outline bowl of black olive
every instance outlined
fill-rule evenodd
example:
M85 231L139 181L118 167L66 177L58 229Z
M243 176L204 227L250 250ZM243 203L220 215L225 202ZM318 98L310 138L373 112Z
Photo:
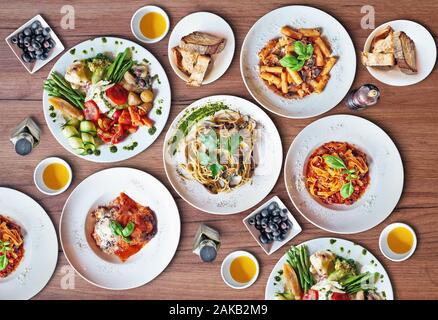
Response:
M41 68L56 56L64 50L64 47L59 39L44 19L38 14L11 34L5 39L8 44L14 53L24 66L30 73L34 73Z
M249 231L266 253L269 255L276 251L302 231L300 226L291 213L278 196L275 196L269 200L245 218L243 222Z

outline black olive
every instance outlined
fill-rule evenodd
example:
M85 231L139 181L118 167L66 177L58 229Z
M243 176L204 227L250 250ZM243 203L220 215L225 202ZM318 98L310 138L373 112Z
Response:
M44 27L44 31L47 31L45 32L50 33L51 30L50 27L46 27L45 29Z
M272 232L272 234L275 238L276 237L280 234L280 231L276 230Z
M41 35L42 33L42 29L38 28L37 29L36 28L34 32L35 34L36 35Z
M28 53L32 60L35 59L35 53L33 52L28 52Z
M22 57L23 61L27 62L27 63L31 62L32 59L31 58L29 55L30 54L25 53L21 55L23 56Z
M43 50L40 49L36 49L35 52L36 55L38 56L43 54Z
M18 38L16 37L12 37L11 40L12 43L17 44L18 42Z
M272 229L268 226L266 227L265 227L264 231L267 233L271 233L272 231Z
M268 210L264 209L261 211L261 214L263 217L267 217L269 214Z
M32 34L32 30L29 28L25 28L23 32L25 36L30 36Z
M281 222L281 218L279 216L275 216L277 217L274 217L273 222L277 224Z
M273 212L273 216L277 216L280 215L281 211L280 209L275 209Z
M25 36L24 35L21 31L18 35L18 39L24 39Z
M255 214L257 215L255 216L256 220L261 220L262 217L261 214L257 213L259 214Z
M35 50L32 46L30 46L26 48L28 50L26 51L32 52L36 51Z
M38 21L34 21L31 26L31 29L35 29L39 27L40 26L40 22Z
M50 47L50 43L48 41L44 41L43 43L43 47L45 48L49 48Z
M46 60L48 57L48 53L46 52L44 52L40 57L41 60Z
M55 47L56 45L55 41L51 38L49 39L48 40L49 44L50 42L51 47Z
M267 244L269 240L266 235L267 234L264 234L262 233L259 238L261 243L266 244Z
M32 45L36 50L41 49L41 44L39 42L35 42L33 43L32 44Z
M40 43L42 43L44 41L44 37L40 35L39 35L35 37L35 40L39 42Z
M270 223L269 226L273 231L279 230L278 229L278 225L274 223Z
M274 202L272 203L268 206L269 211L270 210L271 211L275 210L277 206L276 202Z
M257 230L261 230L262 228L260 224L256 224L255 226Z
M254 225L255 223L255 218L250 218L248 221L248 222L250 225Z
M289 228L287 223L283 222L280 224L280 229L285 230L287 230Z
M280 233L276 238L277 241L283 241L285 239L285 235Z
M18 43L17 46L22 49L24 46L24 44L22 43Z

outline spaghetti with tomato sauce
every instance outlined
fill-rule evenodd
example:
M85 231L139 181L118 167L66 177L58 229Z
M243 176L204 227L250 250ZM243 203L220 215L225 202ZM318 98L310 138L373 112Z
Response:
M0 257L2 262L0 266L0 278L5 278L17 269L24 256L24 243L21 228L14 222L4 216L0 215ZM2 257L6 254L6 259Z
M370 182L369 171L366 154L357 149L355 146L345 142L330 142L324 144L316 149L310 156L306 166L305 176L306 178L306 187L311 194L313 196L326 204L343 204L350 205L357 201L364 193ZM326 159L331 156L335 159L342 160L337 163L338 166L346 166L341 168L335 167ZM346 183L351 193L348 197L343 197L341 190Z

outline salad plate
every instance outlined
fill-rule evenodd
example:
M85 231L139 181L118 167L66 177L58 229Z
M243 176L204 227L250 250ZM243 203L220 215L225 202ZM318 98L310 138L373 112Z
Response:
M115 37L97 37L78 44L62 55L53 67L45 84L43 96L43 109L46 122L53 136L68 151L86 160L104 163L123 161L140 153L149 147L158 137L166 124L170 110L171 94L169 82L165 72L159 62L149 51L132 41ZM118 68L116 63L119 58Z
M391 214L398 202L403 189L404 173L402 161L396 146L391 139L381 128L369 121L359 117L348 115L336 115L320 119L305 127L295 138L290 147L285 160L284 173L285 185L290 198L297 210L309 221L319 228L330 232L347 234L363 232L372 228L382 222ZM338 167L333 165L329 160L337 160Z
M174 120L166 134L163 150L164 167L168 178L174 189L183 199L196 208L205 212L216 214L232 214L241 212L254 206L266 197L274 186L280 174L282 163L282 147L280 137L275 125L265 112L254 104L244 99L235 96L219 95L204 98L196 101L183 110Z
M310 300L371 300L380 299L393 300L394 296L391 281L384 267L373 254L359 244L339 238L319 238L306 241L293 248L283 255L274 267L268 278L265 293L265 300L285 300L294 299L297 292L303 294L299 299ZM293 284L297 281L297 287L288 292L291 277L289 273L303 273L312 278L312 285L304 284L308 292L304 292L300 281L291 280ZM297 271L295 261L301 262L303 256L307 267ZM299 257L294 254L297 252L301 253L303 249L304 255ZM347 279L355 280L353 277L360 280L355 284Z
M58 243L55 229L51 220L43 208L34 200L25 194L15 190L1 187L0 190L0 226L2 235L9 233L3 229L15 225L22 243L24 249L21 260L14 270L4 277L3 271L0 271L0 288L0 300L23 300L30 299L41 291L51 279L57 263L58 257ZM10 246L11 242L16 244L17 239L2 242L1 249ZM3 224L6 219L9 223ZM19 252L14 250L15 254Z
M170 193L162 183L148 173L135 169L119 167L100 171L83 180L75 189L68 198L63 209L60 224L60 240L67 260L80 276L89 282L99 287L114 290L124 290L139 287L151 281L164 271L174 256L180 239L180 218L178 209L174 200ZM117 231L120 226L131 231L122 235Z
M340 103L349 90L354 80L356 69L356 55L353 43L346 29L333 17L324 11L308 6L293 5L276 9L263 16L255 23L247 34L243 43L240 56L240 64L241 74L246 87L254 99L265 108L274 113L284 117L293 118L309 118L325 113ZM293 84L295 80L303 88L291 85L293 92L305 89L309 93L302 93L300 99L283 97L269 87L279 79L279 75L266 77L266 68L262 69L264 64L260 59L265 49L269 49L268 65L276 65L281 53L275 52L275 45L270 49L268 44L274 39L278 39L282 34L289 36L282 37L285 43L293 44L299 40L311 43L315 33L320 39L318 48L327 47L326 61L332 60L331 64L331 71L325 75L323 69L315 68L316 62L316 50L313 50L306 64L311 69L314 76L321 71L321 75L312 79L320 84L309 90L309 84L306 83L307 75L301 73L304 69L292 72L294 78L288 83ZM266 86L264 82L268 82L270 86ZM273 68L268 71L276 72Z

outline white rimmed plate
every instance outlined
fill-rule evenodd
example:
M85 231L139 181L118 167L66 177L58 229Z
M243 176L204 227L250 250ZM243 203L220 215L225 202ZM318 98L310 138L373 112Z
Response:
M149 62L150 74L158 76L159 82L155 80L153 86L154 96L154 107L148 116L155 122L156 131L153 135L149 135L147 127L143 126L135 133L130 135L117 145L118 150L115 154L110 152L110 144L101 145L98 149L102 152L99 156L93 155L77 155L69 145L67 140L61 131L61 126L65 122L59 111L56 118L49 117L51 112L49 109L48 94L44 89L43 96L43 111L46 122L52 134L61 145L67 150L83 159L88 160L93 162L106 163L122 161L132 157L140 153L146 149L157 139L164 127L167 121L170 109L171 101L171 94L169 82L165 72L158 60L148 51L144 48L136 43L122 38L110 37L97 37L78 44L62 55L56 63L49 74L50 77L51 72L56 71L64 75L67 68L76 59L80 60L94 56L99 53L112 53L114 56L123 51L128 47L132 48L133 59L139 61L145 59ZM124 150L123 146L130 146L134 140L139 144L134 150ZM161 115L156 114L155 110L161 106Z
M183 80L187 81L189 77L180 70L178 68L173 58L172 49L173 48L179 45L181 38L195 31L205 32L225 39L226 41L223 51L218 54L212 56L212 60L206 74L202 84L205 85L213 82L220 78L224 74L231 64L234 55L235 45L235 40L233 31L229 24L221 17L215 14L208 12L197 12L188 15L179 21L174 28L170 36L168 46L168 55L170 64L175 73Z
M30 299L42 290L50 280L55 269L58 258L58 242L54 226L44 209L34 200L23 193L12 189L0 187L0 215L8 217L18 224L22 229L24 240L24 257L17 269L6 278L0 278L0 300L21 300Z
M275 125L263 110L251 102L235 96L220 95L203 98L194 102L182 111L174 120L166 134L163 150L164 167L168 178L173 187L182 198L197 209L210 213L217 214L232 214L241 212L254 206L266 197L275 185L281 170L282 162L282 147L279 134ZM206 190L206 188L196 181L187 179L185 180L178 174L177 167L181 160L177 156L173 156L167 147L169 141L175 133L178 122L188 111L201 107L210 102L223 102L233 110L240 111L243 115L247 115L257 121L257 127L261 128L260 135L260 143L256 144L259 151L260 161L250 182L228 193L212 194Z
M421 25L413 21L407 20L394 20L383 24L376 28L368 37L364 46L364 51L369 51L372 41L376 33L383 28L389 25L396 31L403 31L414 41L416 48L417 65L418 73L413 75L408 75L400 71L399 67L395 67L390 70L382 70L377 68L367 67L368 70L373 77L386 84L394 86L406 86L418 83L426 78L432 71L435 65L437 54L436 45L434 39L428 30Z
M327 231L344 234L361 232L372 228L386 219L391 213L397 204L402 193L404 177L403 165L399 152L390 137L376 125L369 121L359 117L347 115L336 115L323 118L312 123L306 127L296 136L289 149L285 162L284 173L286 188L290 198L295 207L305 218L318 227ZM310 195L305 185L305 166L311 153L321 145L331 141L347 142L354 145L360 150L366 153L369 167L370 183L361 198L352 205L324 205Z
M267 109L281 116L292 118L307 118L316 116L326 112L333 108L342 100L349 90L354 80L356 69L356 55L353 43L347 31L335 18L321 10L306 6L293 5L273 10L262 17L255 23L246 36L242 46L240 58L240 67L243 80L248 90L255 100ZM331 77L324 91L319 94L312 94L302 99L288 99L281 97L270 90L259 76L259 61L258 54L268 41L280 37L280 27L287 25L297 28L313 28L317 27L322 29L322 36L327 39L332 49L333 55L338 57L338 61L330 72Z
M394 296L391 281L384 267L373 254L359 244L346 240L338 238L317 238L302 243L299 245L307 245L309 256L317 251L324 250L330 250L337 255L341 256L348 259L354 259L359 268L359 272L377 272L380 274L380 278L375 283L377 291L383 295L388 300L393 300ZM275 277L278 275L278 271L282 269L282 265L286 262L287 257L286 254L282 256L273 269L268 279L265 291L265 300L275 300L277 292L281 291L284 286L284 283L275 281Z
M174 256L179 242L180 234L180 220L178 208L171 194L161 182L149 174L140 170L120 167L104 170L96 173L83 180L70 195L63 209L60 225L60 239L66 258L72 266L84 279L97 286L108 289L123 290L141 286L151 281L163 272ZM91 211L100 205L105 205L118 196L122 191L142 205L148 206L155 212L157 219L157 235L136 254L123 263L114 257L107 255L99 250L91 236L92 225L88 219Z

